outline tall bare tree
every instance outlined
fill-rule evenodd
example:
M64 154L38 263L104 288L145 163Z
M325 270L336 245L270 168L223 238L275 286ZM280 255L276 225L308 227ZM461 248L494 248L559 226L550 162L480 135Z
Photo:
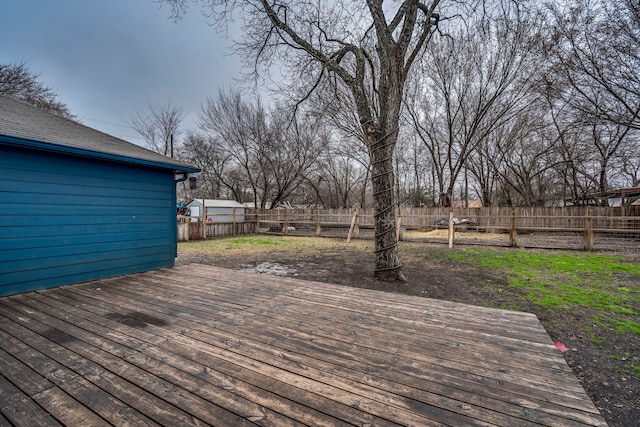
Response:
M66 104L58 100L58 95L49 87L39 81L40 74L31 72L26 61L9 64L0 64L0 94L29 104L33 106L56 115L73 120L78 120L70 111Z
M243 192L246 184L242 181L234 179L236 175L229 169L230 155L217 140L202 133L188 131L178 153L180 159L201 169L201 173L198 179L198 187L184 192L187 199L199 198L230 199L241 201L245 199Z
M610 190L609 180L614 176L621 176L613 165L624 165L624 148L632 147L640 130L640 76L637 71L640 66L640 6L634 0L574 0L561 5L550 6L553 25L547 45L548 77L554 88L549 105L562 105L564 109L568 109L569 123L575 137L576 150L564 145L566 153L572 152L574 156L566 160L571 167L575 182L582 181L582 195L573 190L573 198L584 200L589 193L603 193Z
M505 124L501 140L495 147L493 154L489 159L490 163L500 178L499 187L503 203L512 206L544 206L546 202L557 199L557 192L560 187L556 167L559 162L555 140L549 136L539 115L529 114L521 117L512 123Z
M640 186L640 134L635 134L633 139L629 139L629 145L627 149L623 150L618 162L618 169L624 178L623 182L628 182L632 187L636 187Z
M424 143L429 152L437 181L440 206L451 206L455 188L460 175L468 166L468 159L478 147L504 124L515 120L518 114L522 114L530 102L527 90L534 58L535 35L538 28L537 20L515 13L503 15L500 20L489 20L482 17L458 29L451 38L443 38L434 43L411 86L412 90L407 103L407 111L416 133Z
M324 134L319 123L315 121L300 119L296 120L285 114L282 109L267 110L259 101L253 103L242 99L239 92L230 93L220 92L217 98L207 100L199 117L198 124L203 135L216 143L215 147L209 146L210 159L216 159L216 163L209 166L218 169L218 180L233 193L238 201L245 202L244 197L249 194L256 207L264 209L275 206L290 199L306 181L308 171L316 163L322 148L327 145Z
M395 165L397 178L396 183L397 200L400 206L409 206L416 207L433 206L434 201L432 175L433 166L428 151L423 143L413 130L412 126L403 123L401 136L396 147Z
M362 187L366 186L367 166L355 160L353 155L335 147L335 142L331 141L332 147L323 150L319 157L316 165L309 175L309 183L314 189L317 195L318 203L327 208L349 208L361 205Z
M260 66L279 65L281 73L287 80L284 84L295 83L303 99L317 87L320 81L330 81L338 91L348 93L354 103L362 133L366 138L371 160L371 174L375 213L375 229L376 277L403 280L397 245L395 227L393 155L398 135L398 126L406 80L431 39L437 26L439 15L435 12L442 0L432 0L427 3L414 0L408 0L383 5L383 0L352 1L252 0L242 1L208 0L202 2L211 16L218 16L223 20L230 19L235 12L241 12L245 20L245 40L239 47L239 53L258 70ZM174 16L182 16L188 4L187 0L161 0L171 5Z
M331 143L323 155L322 170L328 174L324 177L317 177L328 186L330 179L333 183L333 187L340 186L339 192L343 197L350 192L351 196L339 198L345 203L337 203L332 194L328 198L329 202L327 206L343 207L368 206L371 199L371 164L366 135L360 125L356 107L349 93L336 91L333 84L325 80L319 82L316 90L309 98L310 109L319 120L323 120L326 126L330 131L330 139ZM340 174L340 178L336 179L336 172ZM353 180L347 179L349 175Z
M159 106L149 105L149 111L146 115L137 112L130 118L130 124L143 138L148 148L156 152L172 157L174 157L175 149L174 144L177 144L177 139L180 133L180 127L185 115L181 107L170 101L167 104Z
M555 5L550 7L554 20L553 31L548 48L551 60L556 66L555 70L573 87L572 98L567 100L578 110L587 115L592 122L606 120L615 124L640 129L640 75L638 71L640 64L640 6L636 0L574 0L562 6Z
M268 141L277 137L269 125L266 111L260 102L252 104L243 100L239 92L227 94L221 91L216 98L208 98L199 116L198 126L203 134L218 144L211 148L217 153L216 158L223 159L219 163L220 169L218 175L225 186L234 192L237 197L241 197L245 194L241 189L246 187L256 208L264 208L269 205L268 195L271 191L273 183L265 156ZM239 203L251 201L239 199Z

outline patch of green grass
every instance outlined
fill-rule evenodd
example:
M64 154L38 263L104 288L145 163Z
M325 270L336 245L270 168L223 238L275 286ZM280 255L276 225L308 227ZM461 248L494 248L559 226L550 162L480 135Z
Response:
M640 377L640 358L632 355L628 351L623 354L614 354L609 357L618 362L615 368L618 372L622 374L631 376Z
M597 334L594 330L594 326L606 326L608 325L603 325L599 318L596 316L594 316L594 325L592 326L587 326L583 328L588 337L591 342L595 348L602 349L604 348L604 343L607 339L603 336Z
M502 303L499 308L504 309L502 310L521 311L522 309L517 303L511 302L504 302L506 303ZM488 303L487 306L490 306Z
M591 317L594 326L596 326L606 328L611 328L612 324L602 319L601 316L595 315ZM587 330L591 331L592 327Z
M506 274L510 287L521 290L523 298L537 305L554 309L569 310L576 307L585 307L598 311L599 317L609 319L608 326L613 327L619 333L631 332L640 335L640 324L637 319L640 314L640 265L635 261L620 257L587 253L567 253L535 252L523 250L501 250L473 248L450 252L449 259L459 262L470 262L488 269ZM621 279L625 282L622 287L617 284Z
M336 252L350 248L368 250L373 244L364 240L353 241L348 244L343 241L338 241L334 239L306 237L271 236L259 235L244 236L185 242L179 243L179 251L187 253L201 253L240 256L244 254L256 254L283 251L302 253L310 251Z
M640 323L636 321L628 320L615 320L616 328L616 332L621 333L628 331L632 332L636 334L640 335Z
M591 335L590 337L591 341L595 348L602 349L604 348L604 343L606 339L604 336L598 335Z

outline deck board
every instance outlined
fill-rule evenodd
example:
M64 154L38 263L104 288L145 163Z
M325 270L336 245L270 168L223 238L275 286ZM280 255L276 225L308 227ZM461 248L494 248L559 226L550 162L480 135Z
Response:
M0 425L11 423L18 425L197 425L332 426L336 425L565 426L602 426L607 425L534 315L286 278L239 272L204 265L190 265L0 298Z

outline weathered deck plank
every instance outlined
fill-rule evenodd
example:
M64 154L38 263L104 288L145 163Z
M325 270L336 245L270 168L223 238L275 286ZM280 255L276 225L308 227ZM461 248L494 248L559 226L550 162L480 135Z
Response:
M0 299L0 424L33 425L36 420L43 425L117 424L148 425L267 425L271 426L398 425L602 426L606 424L534 315L476 307L454 303L226 270L207 266L192 265L14 296Z

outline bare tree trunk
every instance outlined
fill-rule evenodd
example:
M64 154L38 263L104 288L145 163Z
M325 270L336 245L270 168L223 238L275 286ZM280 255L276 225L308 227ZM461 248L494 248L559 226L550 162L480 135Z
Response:
M245 30L248 41L240 46L244 57L257 66L278 64L274 57L283 59L283 69L293 70L301 76L287 87L301 93L300 102L322 87L341 92L346 88L351 91L350 97L355 106L359 122L371 156L373 196L376 212L376 277L404 280L398 258L394 197L393 154L398 132L400 110L407 78L416 60L421 58L437 27L440 17L436 10L441 0L431 0L427 3L410 0L383 5L383 0L331 2L303 2L291 0L268 1L263 0L227 1L205 1L211 12L224 8L222 22L232 16L235 9L247 12ZM187 0L158 0L172 5L174 16L180 17L187 8ZM366 19L354 24L352 12L342 13L352 8Z
M371 130L368 134L371 162L371 178L374 204L375 244L375 277L381 279L386 280L407 281L402 272L398 252L394 190L393 153L397 132L393 131L390 135L386 135L382 132Z

